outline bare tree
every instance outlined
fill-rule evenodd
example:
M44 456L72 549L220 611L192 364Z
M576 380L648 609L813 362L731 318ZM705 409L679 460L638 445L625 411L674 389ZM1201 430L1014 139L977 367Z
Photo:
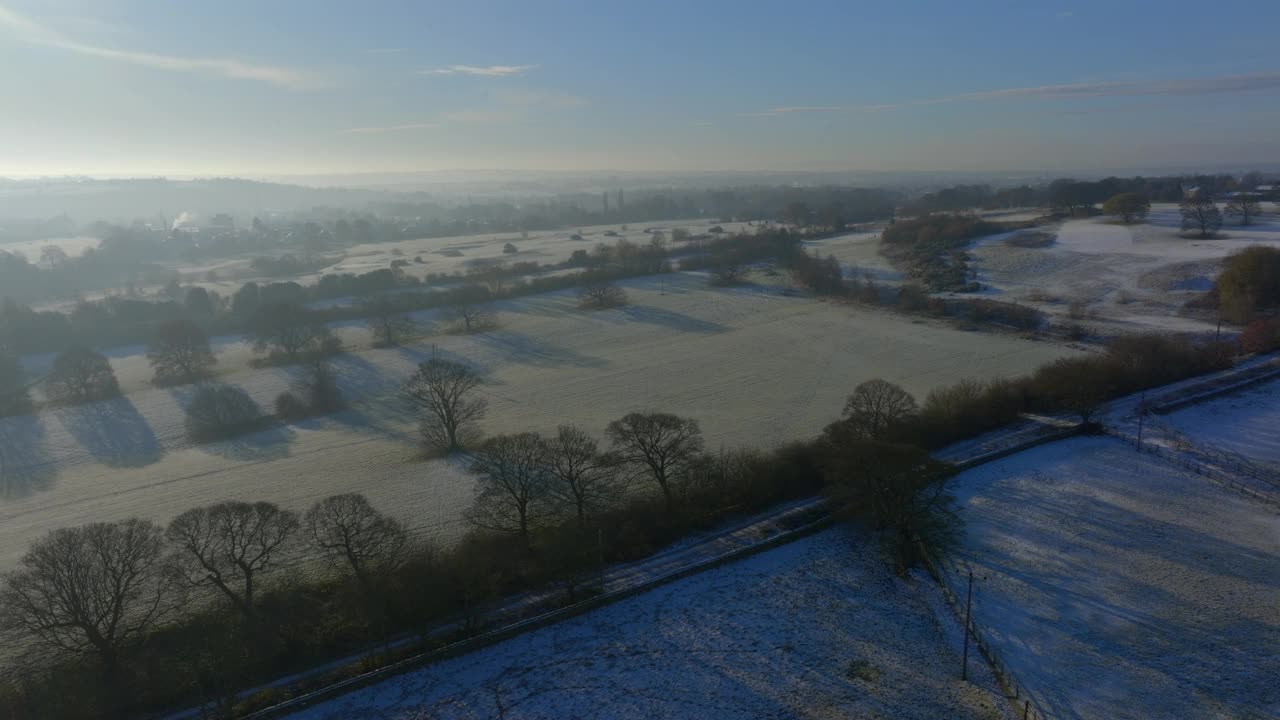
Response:
M362 494L351 493L332 496L315 503L307 512L304 519L305 526L313 542L337 565L346 565L363 588L369 590L379 575L394 568L402 561L407 541L407 531L402 523L375 510Z
M496 325L496 315L488 303L491 296L488 290L482 286L476 285L468 285L455 292L452 298L453 304L450 312L455 322L455 330L467 333L489 329Z
M885 439L889 430L917 412L917 403L911 395L898 385L879 379L874 379L859 384L847 400L843 413L844 421L856 435L866 439Z
M1180 204L1181 224L1183 232L1193 230L1198 232L1200 238L1211 237L1222 225L1222 215L1216 204L1211 200L1196 194L1183 200Z
M32 408L28 383L25 374L17 356L4 347L0 347L0 417L28 413Z
M418 369L406 384L406 395L422 408L423 414L420 424L420 430L429 447L454 451L479 434L476 425L484 416L487 409L487 400L475 397L475 390L483 382L473 369L460 363L445 360L433 359L419 364Z
M543 441L537 433L521 433L514 435L499 435L487 440L475 451L468 471L477 476L478 488L476 499L467 514L468 520L478 527L517 535L528 548L531 525L538 511L549 497L550 478L545 459Z
M30 632L53 647L76 654L92 653L98 656L107 682L116 678L121 650L130 642L143 637L171 609L172 585L162 567L164 548L163 530L149 521L132 519L109 523L97 523L54 530L35 542L21 559L18 568L5 574L0 592L0 606L5 626Z
M251 503L232 501L188 510L172 520L166 531L166 538L177 547L176 566L185 582L194 587L212 586L222 593L248 620L254 616L255 594L259 578L279 557L286 543L297 529L299 522L297 514L266 502Z
M1239 225L1244 226L1251 225L1256 218L1262 214L1262 206L1259 200L1253 195L1240 194L1230 200L1225 207L1225 214L1239 219Z
M619 490L616 458L600 452L597 441L584 431L574 425L560 425L554 437L543 440L546 466L553 481L549 488L550 497L561 505L572 508L580 526L585 526L588 511L605 505L617 495Z
M625 305L627 301L627 296L624 290L616 285L606 278L591 278L586 280L584 285L578 290L579 306L585 309L605 309Z
M148 359L155 372L154 382L158 384L171 384L190 380L205 376L217 361L210 347L207 334L198 326L188 320L178 319L161 325L147 352Z
M368 324L374 338L374 346L379 347L389 347L398 346L408 336L414 333L417 328L416 323L406 314L398 311L394 303L384 297L379 297L365 303L365 311L368 315Z
M274 362L297 362L307 356L334 354L341 348L341 342L313 313L296 305L272 305L264 308L256 314L251 333L255 352L268 354L268 360Z
M46 393L52 401L71 404L118 396L120 392L114 372L107 359L102 355L86 347L75 347L67 350L57 356L46 380Z
M713 285L722 286L732 286L741 282L745 273L745 267L735 257L726 256L714 265L711 272L711 281Z
M674 484L688 465L701 451L704 445L699 426L695 420L664 413L632 413L610 423L606 431L614 453L620 462L646 472L661 489L668 512L674 509Z

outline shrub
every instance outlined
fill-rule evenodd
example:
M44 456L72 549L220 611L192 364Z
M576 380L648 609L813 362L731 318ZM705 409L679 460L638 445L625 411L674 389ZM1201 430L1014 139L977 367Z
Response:
M1248 325L1240 335L1240 345L1243 352L1248 353L1266 353L1280 348L1280 318L1273 317L1256 320Z
M229 385L209 383L198 387L186 409L186 431L189 438L196 443L208 442L259 429L269 421L263 414L259 407L243 389Z

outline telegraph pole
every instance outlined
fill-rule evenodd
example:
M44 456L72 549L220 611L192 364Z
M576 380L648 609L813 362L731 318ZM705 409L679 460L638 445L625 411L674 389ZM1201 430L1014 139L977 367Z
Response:
M962 680L967 680L967 659L969 647L969 635L973 581L973 574L971 569L968 574L968 583L964 629L964 644L962 664Z

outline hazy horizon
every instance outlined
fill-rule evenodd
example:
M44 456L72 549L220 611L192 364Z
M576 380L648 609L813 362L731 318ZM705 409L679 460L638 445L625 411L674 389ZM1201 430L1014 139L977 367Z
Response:
M807 5L655 2L601 12L596 4L492 2L430 7L391 1L369 7L337 2L179 4L131 0L0 0L0 89L12 110L0 119L0 131L10 142L0 176L274 177L487 170L561 172L999 172L1173 167L1240 168L1269 165L1280 159L1280 63L1255 48L1269 47L1280 9L1251 3L1221 3L1205 23L1187 21L1202 13L1188 2L1166 4L1075 2L1052 6L957 7L943 2L856 8L828 0Z

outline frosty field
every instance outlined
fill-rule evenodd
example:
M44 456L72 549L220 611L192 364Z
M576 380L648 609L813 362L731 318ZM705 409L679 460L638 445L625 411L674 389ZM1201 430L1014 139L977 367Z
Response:
M1280 484L1280 380L1276 380L1177 411L1163 419L1169 426L1203 446L1223 450L1273 469L1275 481Z
M632 304L611 311L581 312L571 291L503 302L499 330L466 336L435 336L406 348L358 351L334 359L352 409L312 421L193 448L184 440L182 404L192 388L157 389L145 385L149 372L140 348L112 353L112 362L130 392L122 399L0 421L0 567L10 567L31 539L55 527L138 515L163 522L189 507L230 499L273 501L298 511L327 494L363 491L375 506L402 517L411 527L446 540L462 530L460 511L471 501L471 483L457 460L420 460L412 414L398 391L417 363L436 354L475 363L488 380L489 415L482 425L486 433L552 429L570 421L599 436L608 422L634 409L657 409L693 416L701 422L709 448L743 445L766 447L814 434L839 415L845 396L860 381L881 376L922 397L931 388L967 377L985 378L1023 372L1071 351L1060 346L999 335L971 333L781 293L777 288L710 289L700 274L675 274L626 282ZM290 369L249 369L244 345L225 340L219 380L242 387L268 412L276 394L289 387ZM365 329L353 326L342 331L352 342L368 342Z
M1072 220L1035 229L1053 235L1052 243L1044 247L1017 247L1007 244L1007 236L983 239L974 243L972 264L988 296L1034 305L1053 315L1066 316L1072 301L1081 303L1085 316L1077 319L1088 325L1104 323L1113 330L1213 331L1212 323L1178 315L1183 304L1199 293L1210 289L1224 257L1249 245L1260 244L1280 247L1280 224L1268 215L1247 228L1225 223L1215 239L1181 238L1179 228L1180 218L1176 204L1155 204L1147 222L1127 226L1116 224L1106 217Z
M979 671L973 683L959 681L958 627L949 635L934 617L940 594L927 580L898 581L886 567L871 542L835 528L483 649L402 675L294 714L307 720L453 718L855 718L982 719L1006 717L993 682ZM862 676L849 672L855 662Z
M1043 446L964 473L952 480L967 526L957 559L975 573L973 616L1005 663L1052 716L1069 720L1132 718L1137 719L1260 718L1280 715L1280 654L1280 515L1266 505L1232 494L1205 480L1111 438L1079 438ZM963 580L953 574L952 586L960 590Z

